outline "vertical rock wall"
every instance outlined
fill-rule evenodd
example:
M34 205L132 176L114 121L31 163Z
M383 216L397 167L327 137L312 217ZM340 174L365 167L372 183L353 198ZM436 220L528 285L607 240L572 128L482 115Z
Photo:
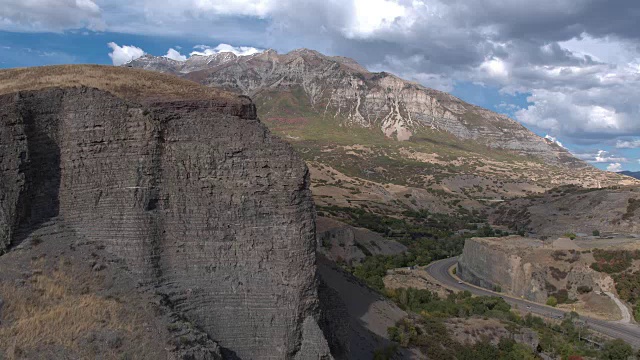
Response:
M307 168L288 145L271 135L257 120L254 105L247 98L232 104L214 100L132 103L100 90L80 87L72 89L53 89L0 96L0 247L7 248L19 242L21 233L28 232L49 217L58 217L87 239L103 244L109 250L125 259L131 271L138 274L142 282L156 287L176 309L184 314L224 347L228 358L257 359L311 359L330 358L328 345L317 323L318 311L315 271L315 222Z

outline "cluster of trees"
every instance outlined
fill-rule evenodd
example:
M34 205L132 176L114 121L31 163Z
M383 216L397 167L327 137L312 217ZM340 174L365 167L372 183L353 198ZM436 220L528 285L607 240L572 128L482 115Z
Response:
M640 260L640 250L631 251L625 250L606 250L596 249L592 251L596 262L591 265L591 268L597 271L604 272L610 274L619 273L625 271L631 267L633 260Z
M457 230L468 229L478 230L478 223L483 224L486 220L476 211L470 211L460 207L455 214L432 213L424 209L419 211L409 210L403 212L401 218L381 215L362 208L356 208L333 206L318 207L319 215L327 215L339 219L357 227L363 227L402 242L410 242L418 238L445 239L451 237ZM496 234L487 226L481 230L491 232L486 236L492 236Z
M511 312L511 306L499 297L472 297L471 293L467 291L449 294L448 298L440 298L437 293L422 289L406 288L402 288L386 291L387 296L396 302L400 308L420 314L430 314L430 316L446 318L453 317L487 316L496 318L507 319L511 318L515 315Z
M402 218L398 218L380 215L360 208L350 208L334 206L319 207L319 215L327 215L338 218L354 226L363 227L381 234L407 246L408 251L402 254L385 256L381 255L369 256L359 265L350 269L354 275L365 281L369 286L380 291L384 289L383 279L387 271L396 268L416 266L426 266L433 261L454 256L461 254L466 239L476 236L485 237L509 235L499 230L492 229L477 213L462 209L452 215L437 213L432 213L426 210L414 211L405 211ZM457 232L464 229L466 233Z
M539 346L535 351L558 356L564 359L594 358L612 360L627 360L633 353L631 346L620 340L606 341L602 349L595 349L583 340L593 336L576 313L570 313L559 323L547 323L541 318L528 313L524 318L511 311L511 307L499 297L473 297L467 292L452 294L445 299L430 291L409 288L393 290L387 293L401 308L421 315L403 319L388 330L391 339L401 347L417 347L430 358L445 359L536 359L533 349L504 337L496 346L485 340L472 345L461 344L452 339L444 324L445 319L456 317L470 317L477 316L497 318L501 320L516 333L520 327L530 328L539 334ZM393 357L378 357L378 359L389 359Z
M442 320L436 318L422 317L420 319L414 320L406 318L398 322L395 327L387 329L391 339L404 347L415 347L420 349L423 354L432 359L448 359L505 360L531 360L536 359L532 349L509 338L502 338L497 345L493 345L488 339L484 339L472 345L468 344L462 344L450 336Z
M467 237L460 235L444 240L437 240L425 237L417 239L407 243L408 251L404 253L395 255L381 255L369 256L364 259L362 263L350 269L354 275L363 280L371 287L380 291L384 289L383 279L388 270L405 267L420 266L425 266L433 261L458 255L462 252L462 248Z
M614 280L616 285L616 289L620 297L624 300L634 305L634 316L637 321L640 321L640 271L633 272L635 273L628 272L620 274L614 275Z
M500 297L472 297L470 292L453 293L446 298L441 298L434 292L412 288L391 290L384 287L383 279L389 269L427 265L433 261L461 254L466 239L475 236L501 236L509 234L490 228L477 214L461 209L456 215L436 214L425 211L406 211L401 218L384 216L361 209L331 206L320 208L320 214L336 217L354 226L367 228L400 242L409 247L406 253L388 256L381 255L369 256L359 265L350 269L354 275L363 280L371 287L383 293L404 309L421 315L417 318L405 319L389 329L389 334L396 345L376 351L375 360L391 359L397 353L397 346L417 347L430 358L445 359L536 359L531 349L508 339L502 339L496 346L485 340L472 345L460 344L451 338L443 322L446 318L479 316L497 318L518 327L533 328L540 336L540 349L546 352L559 355L564 359L585 357L616 360L627 359L619 356L631 353L631 348L625 342L607 342L605 348L598 352L586 346L582 340L588 333L584 328L576 325L577 314L573 314L558 324L550 324L530 314L523 318L511 311L511 306ZM613 252L594 250L597 262L591 265L595 270L618 273L630 267L631 261L640 258L640 252ZM615 276L618 291L625 300L638 303L636 307L636 319L640 319L640 273L632 274L626 273ZM566 300L563 293L557 293L548 300L553 306ZM462 229L468 229L466 233L457 233Z

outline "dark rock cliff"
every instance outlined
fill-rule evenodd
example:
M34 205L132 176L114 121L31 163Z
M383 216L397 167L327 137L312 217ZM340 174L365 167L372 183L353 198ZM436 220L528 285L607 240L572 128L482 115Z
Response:
M84 238L103 245L109 251L124 259L130 270L145 284L165 295L168 303L218 342L226 350L226 357L247 359L330 358L329 347L318 325L319 312L315 260L315 239L314 206L308 186L309 176L306 166L286 143L271 135L256 117L255 107L248 98L189 100L166 100L150 97L143 102L130 101L107 91L82 86L17 92L0 95L0 250L6 251L17 245L32 231L54 216Z

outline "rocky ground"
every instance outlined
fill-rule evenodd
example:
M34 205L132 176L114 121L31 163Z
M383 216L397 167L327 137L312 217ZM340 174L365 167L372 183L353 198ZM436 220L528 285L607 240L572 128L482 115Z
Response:
M573 233L583 236L591 236L595 230L603 235L628 234L640 234L640 187L636 186L618 187L603 189L585 189L567 186L558 188L537 196L513 200L497 205L490 215L490 221L496 224L504 225L514 230L523 230L531 232L533 236L557 236L569 233Z
M348 334L350 354L349 359L367 359L372 358L375 351L391 345L387 329L403 318L408 314L399 308L392 302L377 292L369 288L359 280L343 270L333 262L321 256L319 260L319 266L318 271L321 279L331 288L335 290L341 300L345 304L348 315L349 330Z
M476 238L468 240L458 266L458 275L466 281L492 289L498 289L512 295L543 303L550 297L566 299L566 303L562 305L563 299L558 306L567 310L577 310L590 316L606 320L622 320L630 321L628 308L619 306L614 279L608 274L594 270L591 265L597 262L592 252L599 248L607 250L626 250L639 247L640 240L634 238L607 243L603 240L588 240L574 241L568 238L546 241L512 236L504 238Z
M0 339L1 357L11 359L93 358L98 359L180 359L185 358L222 359L219 346L193 324L168 306L164 298L149 288L141 287L122 260L106 251L103 246L88 241L53 218L24 240L18 248L0 257Z
M334 219L319 216L316 223L317 229L318 251L333 262L347 264L354 267L368 256L381 255L391 255L403 253L408 249L405 246L395 241L385 238L379 234L367 229L354 227L346 224Z
M146 56L130 62L126 66L171 73L209 86L220 87L249 96L258 104L258 115L271 130L293 145L311 167L314 197L318 204L361 207L366 205L373 211L401 212L407 209L427 209L438 212L453 212L460 205L481 210L493 202L536 194L561 185L571 184L586 187L632 184L637 182L629 177L598 170L575 158L563 148L534 134L507 117L466 103L450 95L409 82L387 73L371 73L351 59L327 56L309 49L299 49L286 54L279 54L272 50L249 56L239 56L229 53L190 57L185 63L160 57Z

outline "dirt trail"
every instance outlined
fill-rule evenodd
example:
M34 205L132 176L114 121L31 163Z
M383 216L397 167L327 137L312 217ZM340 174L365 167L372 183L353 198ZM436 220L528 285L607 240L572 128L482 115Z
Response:
M612 299L616 304L619 308L621 312L622 318L619 322L624 323L630 323L631 321L631 315L628 309L615 294L605 291L604 293Z

